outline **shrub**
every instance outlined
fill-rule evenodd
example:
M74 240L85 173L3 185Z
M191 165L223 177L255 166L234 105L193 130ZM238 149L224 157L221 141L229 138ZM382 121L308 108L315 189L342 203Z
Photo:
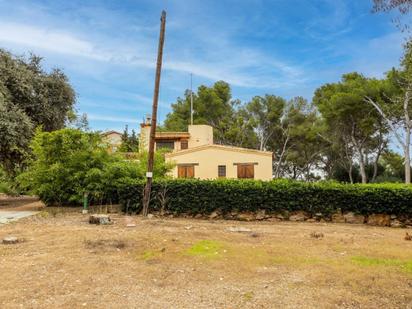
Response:
M358 184L351 185L329 182L307 183L295 181L277 180L267 182L248 180L181 180L162 180L153 182L152 195L152 204L151 209L160 210L162 204L159 196L166 187L167 195L167 210L174 213L207 214L219 209L224 213L228 213L232 211L250 211L265 210L269 212L281 213L287 211L297 211L301 210L313 214L320 212L324 215L329 215L340 209L344 212L352 211L360 214L385 213L390 214L412 216L412 187L399 184L370 184L366 185ZM129 209L140 210L144 185L144 181L135 180L118 188L119 197L123 205L128 205Z
M101 204L105 202L114 203L118 201L118 188L131 183L137 179L143 179L146 169L145 154L138 155L134 160L128 160L118 155L110 155L107 151L107 146L103 143L98 133L84 132L80 130L68 128L51 132L45 132L37 131L31 145L34 157L27 170L18 177L20 187L37 195L48 205L60 205L81 204L84 193L88 192L90 203ZM169 165L165 164L162 156L158 153L154 173L155 175L162 176L170 169Z

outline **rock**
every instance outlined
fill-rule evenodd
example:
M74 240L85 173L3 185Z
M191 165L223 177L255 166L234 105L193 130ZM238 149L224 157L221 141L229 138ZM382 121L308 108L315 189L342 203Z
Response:
M89 223L91 224L104 225L108 225L113 223L111 220L109 215L98 214L94 214L89 217Z
M412 241L412 235L410 235L407 231L404 238L406 241Z
M295 212L290 215L289 220L292 221L296 222L299 221L306 221L304 220L309 218L309 217L306 213L302 211L297 211L299 212Z
M256 220L264 220L266 218L266 214L265 210L258 210L256 214Z
M253 213L247 212L243 212L245 213L239 213L236 218L237 220L244 221L252 221L256 219L256 215Z
M4 244L16 244L20 241L19 240L17 237L13 236L7 236L9 237L5 237L2 242Z
M130 223L126 225L126 227L131 228L136 227L136 224Z
M400 221L396 219L392 220L391 221L390 226L396 228L401 228L405 226L404 223L403 223Z
M305 221L308 222L312 223L317 222L317 220L313 218L310 218Z
M284 216L281 214L277 214L276 213L275 218L281 220L285 220L286 219L285 216Z
M390 215L384 214L373 214L369 216L368 215L367 224L371 225L382 226L390 226L391 222Z
M150 219L154 218L154 215L153 214L149 214L148 213L147 218Z
M315 213L315 217L320 217L318 218L323 217L323 214L319 212L317 213Z
M217 211L213 211L209 216L209 219L215 219L219 217L219 213Z
M193 217L196 219L201 219L202 217L202 215L201 214L197 214Z
M346 223L355 224L363 224L365 220L365 216L357 214L356 214L353 212L349 212L343 215L343 216Z
M188 230L192 229L194 227L190 225L191 226L186 226L185 229Z
M393 221L393 219L397 219L397 216L395 215L391 215L390 217Z
M246 232L251 232L251 230L247 228L241 227L229 227L227 230L231 232L241 232L239 233Z
M343 215L342 214L341 210L338 210L338 211L333 214L332 213L331 220L334 223L345 223L345 219Z

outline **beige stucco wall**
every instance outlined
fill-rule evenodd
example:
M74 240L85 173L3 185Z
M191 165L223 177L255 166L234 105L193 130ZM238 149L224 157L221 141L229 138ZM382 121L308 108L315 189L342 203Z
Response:
M102 138L105 143L109 144L109 151L113 152L117 151L120 146L122 141L121 139L121 135L122 134L113 132L104 136Z
M254 173L255 179L266 180L272 180L272 155L269 153L258 154L245 151L244 152L236 150L209 147L207 148L191 152L183 153L177 156L166 156L167 161L172 162L176 165L171 173L173 177L177 178L177 164L199 164L194 166L195 174L195 178L206 179L213 179L218 178L218 165L226 165L226 178L237 178L237 166L233 163L258 163L254 167Z
M149 146L150 134L150 126L142 126L141 129L139 139L139 151L148 151Z
M188 127L188 131L190 134L190 138L188 142L188 147L191 148L197 147L199 146L213 144L213 129L211 126L207 125L189 125Z

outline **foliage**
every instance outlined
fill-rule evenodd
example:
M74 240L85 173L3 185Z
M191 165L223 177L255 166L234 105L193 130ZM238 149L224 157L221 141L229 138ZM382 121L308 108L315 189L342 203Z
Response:
M126 125L125 129L121 137L121 141L122 141L120 146L119 149L120 152L137 152L139 148L139 142L134 129L132 131L131 135L129 135L128 130L128 126Z
M51 132L43 132L38 130L31 145L34 156L27 171L18 176L20 186L39 196L47 205L80 204L84 193L88 193L92 203L117 202L117 190L123 184L129 183L137 179L143 179L146 168L145 153L135 160L127 160L121 156L109 154L98 133L84 132L77 129L64 129ZM159 177L163 176L169 171L168 166L161 155L157 153L154 174Z
M282 213L286 211L297 211L302 210L314 214L319 212L328 216L339 209L363 214L382 213L412 216L412 188L408 186L399 184L342 184L331 182L308 183L288 180L278 180L266 182L262 181L234 180L159 180L154 182L152 190L153 198L152 208L159 210L161 206L156 194L166 185L168 189L168 201L167 210L174 213L207 214L217 210L227 213L234 211L250 211L265 210L269 212ZM134 181L119 189L120 199L123 204L135 209L140 209L144 181Z
M65 74L58 69L54 69L50 72L46 72L41 68L41 57L31 55L28 59L14 56L0 48L0 139L1 143L0 156L0 163L9 175L15 175L16 169L20 169L23 161L29 152L29 142L34 132L34 127L41 126L46 132L62 128L73 113L73 108L75 101L75 94Z

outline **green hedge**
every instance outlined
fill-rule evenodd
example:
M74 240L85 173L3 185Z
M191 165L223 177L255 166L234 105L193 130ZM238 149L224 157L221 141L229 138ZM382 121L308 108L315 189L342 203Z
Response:
M161 205L158 193L165 192L168 199L167 210L174 213L207 214L219 209L224 213L228 213L232 211L254 211L263 209L269 212L280 213L286 211L297 211L301 210L313 214L320 212L324 215L329 215L339 209L345 212L351 211L366 215L374 213L384 213L412 217L412 186L397 184L370 184L366 185L356 184L352 185L327 182L309 183L295 181L279 180L266 182L262 181L216 180L212 181L206 180L160 180L153 183L151 209L159 210ZM120 202L130 210L139 211L141 207L142 194L145 182L137 181L135 183L122 186L118 191Z

